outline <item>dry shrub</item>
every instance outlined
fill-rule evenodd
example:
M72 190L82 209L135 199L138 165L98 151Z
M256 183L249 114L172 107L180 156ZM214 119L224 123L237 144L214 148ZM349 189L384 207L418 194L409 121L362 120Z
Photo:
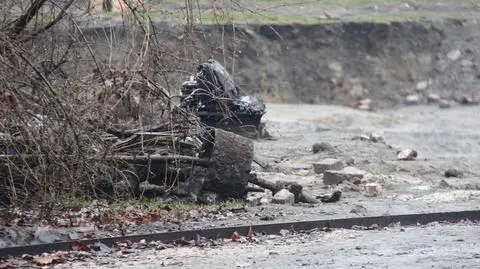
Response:
M95 30L97 34L103 31L102 42L97 43L95 35L85 34L86 29L79 26L84 20L82 12L88 11L83 1L59 1L35 0L1 9L6 18L18 19L0 21L0 189L0 204L48 204L58 197L73 196L97 196L106 193L116 195L108 190L114 182L124 179L119 172L123 164L113 162L107 157L113 153L112 145L119 139L110 134L130 129L146 130L152 127L167 123L165 128L173 137L189 132L185 121L188 116L183 113L174 113L174 102L179 84L206 56L221 54L225 61L234 64L236 39L225 41L225 28L230 26L219 26L214 36L207 37L201 29L205 26L196 17L195 8L199 3L189 0L185 1L184 20L181 24L180 34L167 41L159 39L158 30L146 11L147 7L140 5L133 5L131 0L124 3L125 9L121 15L123 22L118 30ZM216 4L212 14L226 15L221 8ZM35 5L41 5L39 9L35 11ZM120 32L123 39L118 38Z

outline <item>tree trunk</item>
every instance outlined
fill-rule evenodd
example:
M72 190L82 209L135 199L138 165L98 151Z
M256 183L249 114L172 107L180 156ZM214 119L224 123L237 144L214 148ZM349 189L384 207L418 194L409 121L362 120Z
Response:
M248 179L252 168L252 164L254 153L253 141L249 139L239 135L219 129L214 129L212 133L212 140L206 154L210 154L210 166L205 170L207 171L204 186L204 190L217 193L224 197L230 197L238 199L244 198L247 192Z

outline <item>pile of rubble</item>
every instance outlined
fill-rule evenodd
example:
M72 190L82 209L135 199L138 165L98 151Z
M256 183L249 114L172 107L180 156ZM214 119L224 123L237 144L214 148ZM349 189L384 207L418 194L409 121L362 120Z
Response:
M37 174L47 172L47 164L68 167L64 173L73 171L72 165L90 170L77 187L94 186L94 193L119 196L134 195L187 197L193 201L208 202L230 199L244 199L249 190L262 191L259 187L252 187L250 181L269 188L277 188L257 179L252 173L253 151L253 141L232 131L245 135L252 131L258 136L265 106L261 101L243 93L223 67L216 61L210 60L198 67L198 73L183 85L181 103L175 105L166 91L148 79L140 72L128 72L119 70L97 71L90 78L98 84L87 91L80 91L74 100L61 100L77 104L83 114L77 115L77 121L84 120L78 130L71 128L56 130L51 126L59 126L62 119L49 114L39 114L35 117L41 120L36 124L24 125L16 132L6 128L0 131L1 184L5 190L13 189L32 174L25 173L25 168ZM55 142L60 131L75 144L79 136L87 137L82 145L83 151L74 148L66 149L64 144ZM49 147L44 151L35 149L36 137L29 137L33 133L38 133Z

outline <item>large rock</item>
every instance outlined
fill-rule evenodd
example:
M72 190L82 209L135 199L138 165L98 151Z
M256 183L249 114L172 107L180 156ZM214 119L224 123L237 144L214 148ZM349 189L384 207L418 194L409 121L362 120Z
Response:
M282 189L276 193L273 197L272 202L278 204L294 204L295 200L295 198L294 194L289 191L285 189Z
M343 168L344 166L344 164L342 160L335 159L331 158L327 158L317 162L313 163L312 165L315 173L320 174L327 170L339 170Z
M353 167L346 167L341 170L335 171L337 170L328 170L324 172L323 180L324 184L331 185L336 185L341 183L344 181L352 181L356 179L361 179L365 176L366 172L357 168Z

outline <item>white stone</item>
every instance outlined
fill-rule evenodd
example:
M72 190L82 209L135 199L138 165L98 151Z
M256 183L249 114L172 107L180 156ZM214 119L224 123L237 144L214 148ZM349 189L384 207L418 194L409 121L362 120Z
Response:
M369 138L371 141L377 143L375 142L385 143L385 138L383 132L372 132L369 136Z
M429 95L428 93L427 99L429 103L437 103L441 98L439 94L434 93L430 93Z
M419 103L420 101L420 97L417 95L408 95L405 100L405 103L409 105L414 105Z
M427 89L428 85L429 87L429 82L427 81L420 81L422 82L418 82L416 85L415 89L419 91L423 91L423 90Z
M457 49L458 50L453 50L448 53L447 56L449 59L449 60L453 62L458 60L461 56L461 51Z
M380 185L376 183L367 183L365 186L365 195L369 197L374 197L379 196L380 192Z
M295 198L294 194L289 191L285 189L283 189L279 191L273 196L272 202L278 204L294 204L295 200Z
M403 150L398 152L397 155L397 159L400 160L415 160L417 156L417 152L415 150L409 149L405 149Z

